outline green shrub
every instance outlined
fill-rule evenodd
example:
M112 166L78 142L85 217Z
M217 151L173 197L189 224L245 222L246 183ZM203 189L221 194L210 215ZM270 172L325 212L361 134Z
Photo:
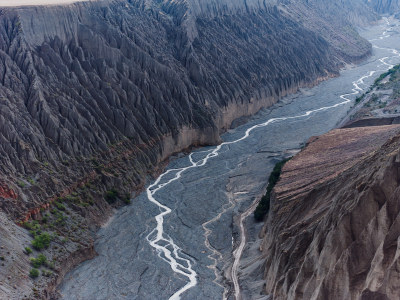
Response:
M92 196L90 195L88 195L87 198L87 203L91 206L95 205L94 204L94 200Z
M52 276L53 272L49 270L42 270L42 275L46 277L48 277Z
M74 202L76 203L79 202L79 197L77 196L67 195L66 197L62 198L63 200L61 201L65 201Z
M262 198L255 211L254 212L254 217L257 222L262 221L265 215L269 212L270 206L270 191L268 191Z
M47 259L43 254L39 254L37 258L32 258L30 259L31 263L34 266L32 267L38 268L43 265L47 263Z
M45 264L47 268L54 270L55 268L55 262L53 261L46 261Z
M378 85L386 76L391 75L390 79L392 79L393 78L395 73L400 69L400 65L397 65L395 66L386 72L382 74L375 80L374 85Z
M29 231L30 233L33 237L37 237L36 236L41 234L41 229L37 230L31 230Z
M130 194L128 193L126 193L124 197L122 199L123 202L128 205L129 203L130 205L131 201Z
M23 188L27 185L22 181L18 181L17 183L19 187Z
M41 225L37 222L39 221L34 221L32 222L25 222L22 224L24 228L28 229L30 234L34 237L41 234Z
M24 221L26 222L21 222L20 225L24 228L30 230L31 228L31 223Z
M22 225L25 229L37 231L38 230L40 230L40 225L37 220L30 222L23 222Z
M106 192L105 196L105 200L110 204L115 203L115 202L119 196L119 195L118 191L114 188Z
M80 206L85 208L89 206L89 203L85 202L80 202L79 204Z
M277 163L274 168L270 175L268 182L267 190L266 193L261 199L259 203L254 212L254 217L257 222L262 221L267 213L268 213L270 206L270 199L271 193L276 184L279 180L282 168L284 165L290 158Z
M31 248L29 247L25 247L24 249L25 253L29 255L30 254L33 252Z
M47 214L45 214L42 219L42 223L46 223L45 224L48 222L49 215ZM45 226L44 224L43 226Z
M59 210L65 211L66 209L65 205L59 202L55 201L54 204Z
M29 274L31 276L29 277L36 278L39 276L39 270L35 268L32 268Z
M47 259L45 255L41 254L39 254L37 258L38 261L42 264L46 263Z
M45 232L35 236L34 240L32 241L32 245L36 250L40 250L49 246L51 241L51 235Z
M55 221L56 224L60 226L62 226L66 225L66 216L65 216L62 214L57 214L56 217L57 215L57 219Z
M41 265L37 260L36 258L31 258L30 261L31 265L36 268L40 267Z

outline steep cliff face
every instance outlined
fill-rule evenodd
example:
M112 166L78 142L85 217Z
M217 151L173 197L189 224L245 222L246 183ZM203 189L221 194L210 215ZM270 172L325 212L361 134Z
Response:
M398 283L399 232L400 166L400 129L398 125L341 129L335 130L311 141L307 148L286 164L273 196L271 211L263 230L264 237L263 252L266 258L265 273L266 284L265 291L276 299L398 299L400 295Z

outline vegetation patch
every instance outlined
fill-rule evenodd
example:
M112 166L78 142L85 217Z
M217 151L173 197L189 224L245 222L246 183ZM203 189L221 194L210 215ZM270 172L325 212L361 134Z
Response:
M112 204L116 202L116 201L119 197L119 192L114 188L110 190L105 193L105 200L110 204Z
M49 233L45 232L38 235L34 236L34 240L32 242L32 246L37 250L41 250L45 248L48 248L52 239L51 235Z
M357 104L364 98L365 94L364 94L360 96L355 99L355 101Z
M59 196L51 204L49 208L41 208L39 213L35 214L35 220L31 220L24 222L22 221L18 224L28 230L32 239L29 246L25 245L20 245L30 262L30 267L25 270L28 276L33 279L43 276L42 282L45 278L54 276L54 273L58 272L56 266L58 257L69 256L71 250L80 249L88 244L91 240L87 232L90 229L85 219L87 213L83 208L95 205L96 200L105 199L108 203L120 206L121 203L130 204L131 193L125 193L125 190L116 186L105 192L98 189L98 181L92 180L93 181L81 182L70 194ZM18 186L22 187L26 184L25 188L28 188L37 182L32 176L30 179L24 178ZM1 264L1 259L5 259L0 257L0 266ZM59 263L63 264L62 259Z
M49 270L42 270L42 275L46 277L51 277L53 274L53 272Z
M254 217L257 222L259 222L263 220L265 216L269 211L270 205L270 199L271 193L276 184L279 180L282 168L286 162L290 160L290 157L289 159L285 159L277 163L274 168L269 178L268 183L266 194L262 197L259 203L254 212Z
M25 182L24 182L20 180L20 181L17 182L18 186L22 188L24 188L26 186Z
M46 256L42 254L39 254L37 258L32 258L30 259L31 263L34 268L39 268L41 266L46 264L47 260Z
M65 205L57 201L55 201L54 204L57 208L58 209L64 211L66 210L66 209Z
M381 81L389 75L391 76L390 80L393 80L393 76L400 68L400 64L395 66L386 72L382 74L375 80L374 84L375 86L379 84L380 84Z
M131 203L131 198L129 193L127 193L123 196L125 197L122 197L122 201L126 204L127 204L127 205Z
M31 278L37 278L39 275L39 270L36 268L32 268L29 274Z

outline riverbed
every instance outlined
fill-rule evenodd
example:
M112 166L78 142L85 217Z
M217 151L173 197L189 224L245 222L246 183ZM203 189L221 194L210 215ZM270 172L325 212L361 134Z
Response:
M189 155L180 155L172 160L163 175L148 186L147 190L132 200L132 204L119 210L110 223L99 231L95 247L99 255L95 258L82 264L67 275L60 288L64 299L217 299L238 297L244 299L255 298L262 288L261 267L254 254L259 226L250 220L245 222L249 236L244 249L244 261L237 260L237 273L231 270L234 261L232 253L240 244L240 217L264 192L269 174L274 164L283 158L295 154L311 136L320 135L335 127L346 116L358 94L366 91L376 78L394 64L400 63L400 57L396 49L400 49L399 26L397 21L384 19L382 23L363 31L362 35L374 44L373 55L365 61L355 66L348 66L339 77L328 80L311 89L305 89L294 95L286 97L273 107L261 111L245 124L229 131L221 137L224 143L216 147L208 147L196 150ZM238 278L232 280L232 274ZM235 286L232 281L239 282Z

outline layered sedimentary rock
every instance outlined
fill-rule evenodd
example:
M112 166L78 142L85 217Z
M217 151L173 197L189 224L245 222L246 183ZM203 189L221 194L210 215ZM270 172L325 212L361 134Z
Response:
M400 125L366 127L337 129L320 137L312 139L307 147L284 166L281 178L274 191L271 210L263 230L264 237L263 250L266 260L264 277L266 281L265 292L272 295L276 299L397 299L400 295L398 283L399 223L400 175Z

